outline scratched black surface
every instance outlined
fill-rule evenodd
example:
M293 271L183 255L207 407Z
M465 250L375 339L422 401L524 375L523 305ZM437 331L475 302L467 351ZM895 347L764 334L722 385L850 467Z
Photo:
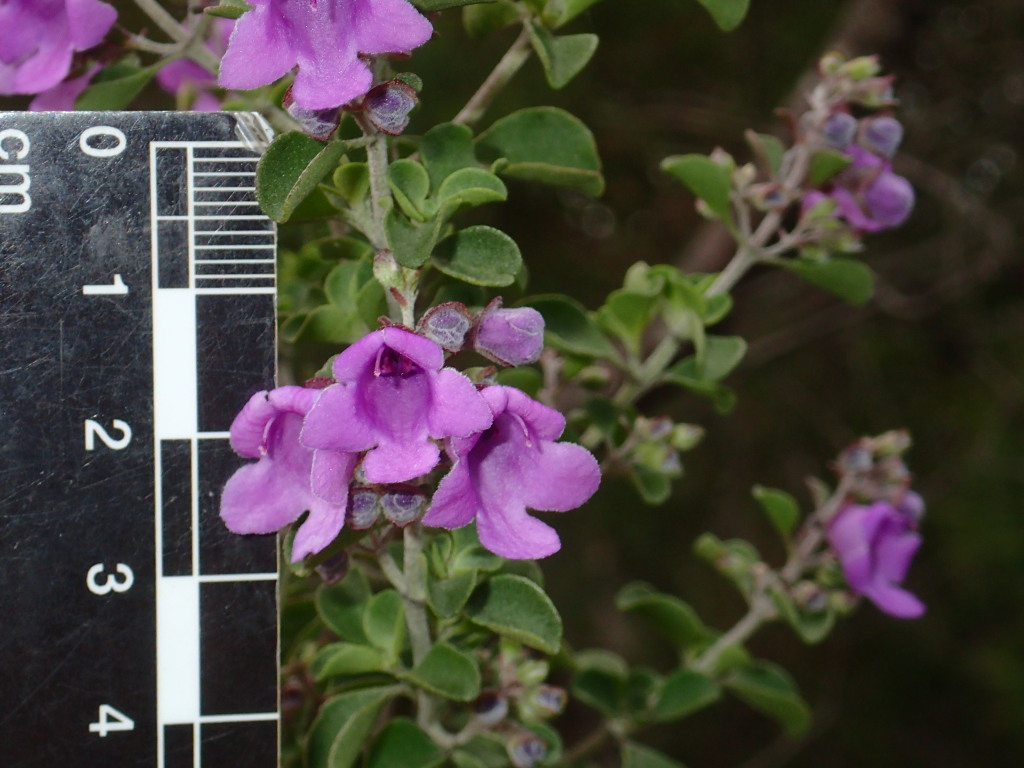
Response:
M6 768L50 768L59 764L84 768L151 768L156 765L156 721L152 394L151 287L148 142L152 140L236 140L232 116L171 113L0 113L0 146L10 154L22 147L10 130L21 130L32 140L28 155L14 161L0 157L0 185L12 183L2 166L14 162L30 166L31 209L24 213L0 213L0 623L0 764ZM86 589L86 573L95 564L129 564L136 578L129 591L99 596ZM82 131L97 124L123 130L127 149L116 157L88 157L78 146ZM125 450L111 451L98 440L94 451L83 450L83 422L92 418L117 436L111 421L120 418L132 427L132 440ZM101 737L88 731L104 703L134 719L135 729ZM125 296L83 296L83 284L109 284L118 272L131 291ZM221 344L230 344L232 322L252 325L244 307L236 317L222 318ZM254 749L267 749L262 732L253 742ZM165 199L180 199L180 188L168 189ZM215 420L229 423L232 414L222 413ZM247 749L236 742L236 758ZM234 768L228 763L203 768ZM244 655L244 643L232 651Z

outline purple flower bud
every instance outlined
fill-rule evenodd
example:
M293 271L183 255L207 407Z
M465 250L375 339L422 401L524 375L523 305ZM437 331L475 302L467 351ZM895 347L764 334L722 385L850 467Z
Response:
M925 612L925 606L916 597L899 586L905 578L913 558L921 542L920 536L914 531L911 519L888 502L879 501L869 505L848 505L839 512L830 524L827 535L829 543L839 559L850 588L874 602L882 611L900 618L917 618Z
M485 726L493 726L505 719L509 710L509 705L507 699L494 690L489 690L482 692L473 705L474 713L478 720Z
M305 134L319 141L327 141L335 132L340 124L341 118L341 110L337 107L322 109L312 109L304 108L295 103L292 93L292 87L286 91L282 103L286 110L299 124Z
M502 365L515 366L535 362L543 349L544 319L538 311L528 307L503 309L500 297L494 299L480 314L473 340L474 348L486 357Z
M408 125L410 112L418 103L417 93L411 86L399 80L393 80L374 87L365 95L364 106L368 119L378 130L389 135L400 135Z
M913 188L905 178L891 173L882 173L862 194L870 216L879 229L888 229L902 224L909 216L913 209L915 200Z
M431 308L423 317L417 328L417 332L434 341L447 351L453 353L457 353L463 348L466 335L472 327L473 321L472 315L469 310L464 304L457 302L448 302Z
M390 486L380 498L380 504L385 518L398 527L404 527L419 518L426 505L426 496L420 489L409 485Z
M376 524L381 515L380 494L372 488L356 487L351 489L346 521L352 530L368 530Z
M568 700L567 692L562 688L547 685L543 685L538 687L533 696L533 703L551 717L559 714L564 710Z
M890 116L882 116L865 121L862 128L861 139L864 146L873 152L887 158L893 158L903 138L903 128L900 122Z
M905 515L916 525L923 519L925 512L925 503L922 497L914 491L907 491L896 508Z
M515 768L532 768L545 758L548 750L547 745L542 739L532 733L525 733L514 737L508 744L508 753Z
M823 138L829 146L841 150L846 148L853 140L857 130L858 122L853 116L845 112L837 112L829 117L825 122L822 131Z

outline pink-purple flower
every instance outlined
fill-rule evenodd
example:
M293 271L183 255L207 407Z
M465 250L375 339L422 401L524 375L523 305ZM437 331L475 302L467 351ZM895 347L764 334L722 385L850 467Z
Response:
M228 528L237 533L272 533L293 522L308 510L309 516L296 532L292 554L293 562L318 552L332 542L344 525L350 483L358 456L336 451L315 451L302 445L299 436L304 418L321 392L297 386L285 386L255 394L234 420L230 430L231 445L240 455L259 460L237 470L224 487L221 503L221 516Z
M597 489L600 482L600 470L597 461L585 448L574 444L553 442L562 434L566 421L560 413L533 400L516 388L493 386L483 390L482 395L493 413L493 426L478 434L449 440L446 449L454 464L450 472L443 478L423 519L425 525L452 528L462 527L476 520L481 543L492 552L511 559L544 558L560 549L560 540L555 530L526 512L527 508L545 511L566 511L583 505Z
M238 20L221 67L220 82L224 88L251 89L274 82L297 66L292 95L300 108L316 110L337 107L365 94L372 86L372 74L360 55L408 52L426 42L432 34L431 24L406 0L250 0L254 8Z
M851 504L842 509L830 523L827 534L830 545L838 556L848 583L853 590L874 602L882 611L900 618L917 618L925 612L925 605L912 594L901 587L922 540L916 531L918 517L923 506L918 496L910 491L898 507L887 501L878 501L868 505Z
M491 409L469 379L454 369L444 368L444 352L434 341L398 327L385 327L366 336L336 357L332 367L337 383L325 389L307 416L300 440L311 448L350 452L368 451L362 466L363 475L370 483L401 483L431 471L439 461L439 449L431 439L468 436L487 429L492 423Z
M191 110L207 112L220 110L220 100L211 92L211 88L217 85L217 77L195 62L188 59L177 59L163 66L156 76L159 85L166 91L176 95L187 90L192 97ZM216 18L212 21L212 33L206 47L218 58L224 54L235 23L234 19Z
M36 94L54 88L66 78L71 69L73 53L92 49L101 42L116 20L117 12L112 6L99 0L0 0L0 94Z

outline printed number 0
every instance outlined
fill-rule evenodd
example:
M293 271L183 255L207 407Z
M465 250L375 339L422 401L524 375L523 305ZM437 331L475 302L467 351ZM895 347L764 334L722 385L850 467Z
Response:
M134 730L135 725L133 720L114 708L106 704L100 704L98 714L98 721L89 724L89 732L96 733L101 737L105 737L109 732L129 731Z
M132 439L132 432L129 424L119 419L114 419L112 423L113 428L121 432L121 437L117 438L112 437L103 426L94 420L88 418L84 423L84 446L87 451L95 451L95 441L97 437L108 448L115 450L122 450L126 448Z
M123 593L131 589L134 583L134 575L130 567L123 563L117 563L116 572L122 576L124 580L118 580L114 574L108 574L102 584L98 582L98 578L105 570L105 564L99 563L92 566L88 571L86 581L88 589L96 595L105 595L111 592Z

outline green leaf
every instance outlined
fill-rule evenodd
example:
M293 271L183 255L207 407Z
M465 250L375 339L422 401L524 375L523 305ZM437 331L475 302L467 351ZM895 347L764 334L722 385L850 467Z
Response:
M562 351L590 357L606 357L614 354L614 350L582 305L571 297L555 294L532 297L524 303L540 312L545 320L545 343Z
M768 172L774 177L778 177L786 150L782 141L773 135L751 131L746 131L746 137L748 142L757 154L761 156Z
M297 131L277 136L258 163L256 179L257 195L261 208L268 216L280 224L287 221L298 205L304 201L323 179L334 172L347 147L346 143L338 141L323 144Z
M216 6L204 9L205 14L212 16L233 19L238 19L246 12L252 9L253 6L243 0L223 0Z
M103 73L77 97L75 104L76 110L87 111L113 111L125 109L152 79L160 68L160 65L139 68L129 64L116 64Z
M422 11L429 13L478 3L492 3L496 0L412 0L413 4Z
M784 491L758 485L753 488L752 493L776 529L786 538L790 536L799 520L799 508L793 496Z
M398 159L388 167L388 181L396 200L404 213L416 221L423 222L427 220L425 202L430 189L430 181L426 169L419 163L409 159Z
M654 506L662 504L668 500L671 495L672 485L672 478L658 469L642 463L631 463L629 467L629 478L645 503Z
M382 650L392 659L397 657L406 640L406 626L404 609L401 596L393 589L387 589L372 596L367 603L363 619L363 629L368 641Z
M707 9L718 26L724 31L730 31L737 27L743 20L748 12L750 0L698 0Z
M795 736L805 732L810 725L811 717L810 708L799 692L794 681L783 669L771 663L762 661L733 671L723 682L729 690L751 707L778 721L790 735Z
M315 602L318 613L326 626L344 640L356 642L368 642L363 626L363 615L370 592L366 578L362 571L357 568L352 568L347 576L340 582L332 586L322 585L316 592Z
M367 768L431 768L443 762L444 754L429 736L413 722L405 718L396 718L387 724L377 736L370 750L368 759L366 764Z
M452 618L464 608L476 585L477 579L477 573L475 569L459 571L448 578L432 579L428 582L428 602L431 608L439 618Z
M783 618L803 641L808 644L816 644L822 641L831 631L835 623L836 614L834 609L826 604L818 610L811 610L797 605L793 597L776 589L772 594L773 601Z
M593 135L581 121L565 111L552 107L534 107L515 112L497 121L478 137L477 143L500 159L497 169L500 174L520 179L573 188L595 197L603 193L604 181L600 171L600 161Z
M597 2L597 0L548 0L544 7L542 17L545 24L551 28L557 28L564 25Z
M747 350L747 342L740 336L729 336L707 335L705 342L703 360L699 361L697 355L691 355L668 369L664 377L667 382L683 386L699 386L704 382L717 383L726 377L741 361Z
M666 678L653 707L653 714L658 721L678 720L686 717L718 700L721 694L718 685L710 678L696 671L681 669Z
M722 540L710 533L703 533L694 544L694 550L696 554L714 567L731 581L745 595L749 596L754 591L754 581L751 571L753 566L762 561L759 553L751 542L740 539Z
M318 682L334 676L349 676L384 671L387 665L383 655L380 650L369 646L344 642L329 644L319 651L310 665L310 672Z
M452 123L444 123L431 128L421 139L420 152L422 160L428 171L431 187L437 190L446 178L454 172L463 168L479 166L474 153L472 130L466 126Z
M343 693L328 700L321 708L310 728L305 748L305 768L350 768L359 758L363 745L378 713L385 702L396 695L397 689L393 687L361 690Z
M560 89L569 83L588 63L597 49L598 43L597 35L588 33L560 36L553 35L549 30L537 22L531 20L527 26L532 45L543 67L547 81L553 89Z
M465 702L474 700L480 693L481 678L477 662L472 656L445 642L439 642L432 647L424 659L411 671L402 675L402 678L420 687L447 698Z
M330 272L324 282L324 290L328 303L319 305L310 312L300 335L322 341L338 343L353 343L364 336L376 327L377 318L386 311L384 288L373 277L372 264L369 259L340 261Z
M440 236L443 223L439 217L423 224L411 220L395 209L390 209L385 220L385 228L388 241L395 259L400 265L412 269L419 268L428 260Z
M733 220L730 202L731 182L729 171L706 156L697 154L671 156L662 161L662 169L683 183L696 197L704 202L717 218L731 226Z
M480 585L473 594L467 607L467 614L472 621L501 635L518 640L524 644L552 654L557 653L561 644L562 622L557 610L545 592L533 582L520 576L510 575L497 575Z
M598 322L609 332L617 336L629 345L630 349L637 351L641 336L651 319L651 314L655 307L650 297L641 293L631 292L624 289L619 289L611 293L597 313Z
M853 158L843 153L835 150L827 149L816 152L811 159L808 177L810 186L817 187L835 176L851 164Z
M831 258L824 261L802 258L780 262L783 266L810 283L835 294L851 304L859 306L864 304L870 300L874 291L874 277L869 267L859 261L843 258Z
M522 263L522 258L518 247L512 238L500 231L491 227L480 225L461 230L439 243L433 253L433 263L441 272L474 285L501 287L512 284Z
M455 210L464 207L474 207L491 202L499 202L507 199L507 187L495 174L480 168L463 168L450 173L441 184L434 196L435 205L446 205Z
M462 19L465 30L470 36L478 39L516 23L520 19L518 10L514 5L502 3L476 5L464 7Z
M621 756L622 768L686 768L682 764L654 749L634 742L626 741L622 743Z
M614 718L622 712L626 691L626 678L604 669L591 668L579 671L572 679L572 690L573 698L579 700L610 718Z
M634 582L622 588L615 599L618 610L635 612L644 617L657 629L680 647L690 652L703 648L713 638L713 634L703 623L693 608L676 596L658 592L643 582Z
M366 197L370 190L369 165L363 162L353 162L340 165L333 173L332 182L337 191L351 204L359 203Z

